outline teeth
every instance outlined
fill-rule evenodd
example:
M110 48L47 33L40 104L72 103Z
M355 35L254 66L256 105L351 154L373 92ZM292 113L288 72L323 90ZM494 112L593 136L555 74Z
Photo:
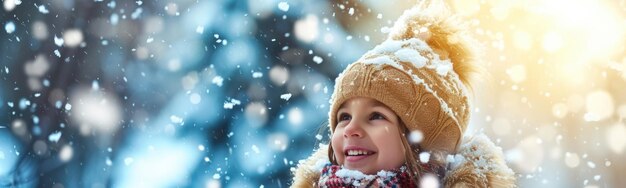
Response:
M348 150L347 154L350 156L365 155L371 154L367 151L361 150Z

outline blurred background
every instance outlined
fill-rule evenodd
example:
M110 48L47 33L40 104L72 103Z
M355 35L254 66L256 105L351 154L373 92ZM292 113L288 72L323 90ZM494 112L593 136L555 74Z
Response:
M291 170L320 144L329 141L326 127L329 99L334 87L334 78L349 64L386 38L385 32L402 12L418 2L414 0L331 0L327 1L273 0L2 0L0 19L0 187L287 187L291 180ZM447 0L450 7L467 21L470 33L481 42L484 72L474 83L474 108L468 135L483 132L503 148L508 163L518 175L518 184L523 187L616 187L626 184L624 154L626 147L626 52L625 48L626 4L625 0L525 0Z

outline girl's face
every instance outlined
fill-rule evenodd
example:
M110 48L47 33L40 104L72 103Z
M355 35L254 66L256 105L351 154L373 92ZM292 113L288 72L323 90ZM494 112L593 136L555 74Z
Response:
M405 151L400 136L400 123L397 115L389 108L380 102L371 98L359 97L348 100L340 107L336 116L338 122L332 136L332 145L336 162L348 169L358 170L366 174L374 174L381 170L390 170L399 168L405 161Z

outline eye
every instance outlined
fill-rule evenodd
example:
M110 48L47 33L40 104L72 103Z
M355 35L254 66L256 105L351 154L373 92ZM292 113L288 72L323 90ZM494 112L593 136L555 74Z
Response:
M380 113L376 112L372 113L372 114L370 118L370 120L384 120L386 119L385 116Z
M351 119L351 116L349 114L345 113L341 113L338 118L338 120L339 122L346 121Z

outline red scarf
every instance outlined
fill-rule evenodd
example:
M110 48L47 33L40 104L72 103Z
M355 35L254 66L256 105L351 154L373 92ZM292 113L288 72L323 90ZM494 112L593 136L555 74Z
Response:
M415 182L414 179L409 176L409 172L404 165L399 170L387 171L380 171L374 175L366 175L358 171L345 169L338 165L334 165L330 164L325 165L323 169L318 183L318 187L336 188L351 187L349 188L358 187L417 187L419 182ZM432 165L426 164L422 164L422 168L425 172L435 174L442 178L443 176L442 172L445 173L444 169L438 168Z
M418 183L410 176L408 171L404 165L399 170L385 171L380 171L375 175L367 175L355 170L345 169L338 165L333 165L329 163L324 166L317 185L320 187L336 188L345 187L418 187ZM445 176L445 168L436 166L431 164L420 164L423 170L422 174L427 173L433 174L438 176L440 180Z

